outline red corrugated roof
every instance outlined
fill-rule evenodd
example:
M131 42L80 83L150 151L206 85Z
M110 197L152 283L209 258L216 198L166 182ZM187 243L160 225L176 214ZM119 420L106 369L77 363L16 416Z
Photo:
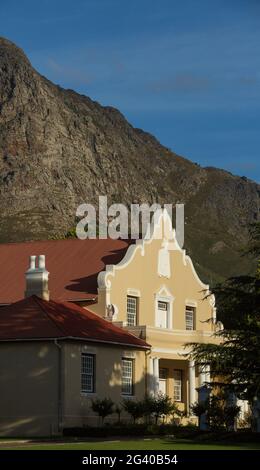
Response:
M38 255L42 254L46 256L46 268L50 272L49 281L49 286L51 298L59 300L75 300L91 299L97 295L97 277L99 272L104 270L106 264L117 264L124 256L131 241L126 240L96 239L88 239L83 241L76 239L70 239L68 240L57 240L37 241L20 243L0 244L0 304L7 304L15 302L24 297L25 285L25 272L28 268L30 255Z
M42 300L36 296L32 296L0 309L0 341L47 339L60 339L69 338L90 341L108 343L127 345L132 347L149 349L149 345L141 339L107 321L95 314L75 304L67 302L59 302Z

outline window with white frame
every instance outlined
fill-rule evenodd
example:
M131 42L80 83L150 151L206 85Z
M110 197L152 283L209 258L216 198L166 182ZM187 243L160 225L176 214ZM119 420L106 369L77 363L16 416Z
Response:
M174 401L179 402L183 401L182 400L182 370L177 370L177 369L173 371L174 387Z
M157 325L155 326L162 328L168 328L168 302L160 301L158 301L157 306Z
M129 296L127 296L127 325L130 326L136 326L137 324L137 305L138 301L137 297Z
M123 358L122 361L122 394L130 396L133 395L133 385L134 365L134 361L133 359Z
M185 318L186 330L194 330L195 328L195 308L190 306L186 306L185 314Z
M91 354L83 353L81 355L81 391L84 393L93 393L95 390L95 356Z
M159 392L164 395L168 394L167 393L167 385L168 369L164 368L160 368L159 371Z

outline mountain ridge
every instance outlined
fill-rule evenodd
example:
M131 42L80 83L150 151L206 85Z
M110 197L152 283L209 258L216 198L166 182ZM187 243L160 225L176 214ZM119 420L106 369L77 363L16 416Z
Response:
M241 248L247 243L249 225L259 218L260 185L252 181L213 167L203 167L180 156L163 146L154 136L129 124L120 111L110 106L103 107L97 102L72 90L66 90L54 84L35 70L22 50L10 41L0 38L0 192L1 198L0 227L0 242L47 238L67 232L75 223L76 207L84 201L97 205L98 195L108 195L110 202L121 202L128 205L134 202L185 203L186 229L186 245L202 278L217 280L233 274L250 272L252 268L252 259L241 256Z

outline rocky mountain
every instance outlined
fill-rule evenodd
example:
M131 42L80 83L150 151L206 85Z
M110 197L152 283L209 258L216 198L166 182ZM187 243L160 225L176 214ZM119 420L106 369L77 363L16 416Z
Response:
M160 144L152 135L131 126L119 111L111 107L104 107L87 97L55 85L35 71L22 50L8 40L0 38L0 190L1 200L0 223L0 242L48 238L56 234L63 234L75 224L75 212L78 205L83 202L97 203L98 195L109 195L109 202L130 203L134 202L185 203L186 224L185 229L186 245L203 279L211 281L235 274L249 272L252 268L252 260L241 256L241 247L248 243L248 226L259 218L260 185L216 168L203 168L177 155Z

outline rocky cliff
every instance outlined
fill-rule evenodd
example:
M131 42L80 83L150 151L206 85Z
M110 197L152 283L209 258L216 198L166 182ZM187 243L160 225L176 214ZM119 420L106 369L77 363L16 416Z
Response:
M177 155L163 146L151 135L130 125L119 111L111 107L104 107L87 97L55 85L35 71L22 50L6 39L0 38L0 188L1 200L0 223L0 242L45 238L64 233L74 225L76 207L83 202L92 202L96 204L98 195L109 195L109 202L121 202L129 204L133 202L185 203L186 224L185 228L186 246L203 278L210 281L252 269L252 262L240 253L241 247L247 243L249 225L258 219L260 186L251 181L214 168L203 168Z

